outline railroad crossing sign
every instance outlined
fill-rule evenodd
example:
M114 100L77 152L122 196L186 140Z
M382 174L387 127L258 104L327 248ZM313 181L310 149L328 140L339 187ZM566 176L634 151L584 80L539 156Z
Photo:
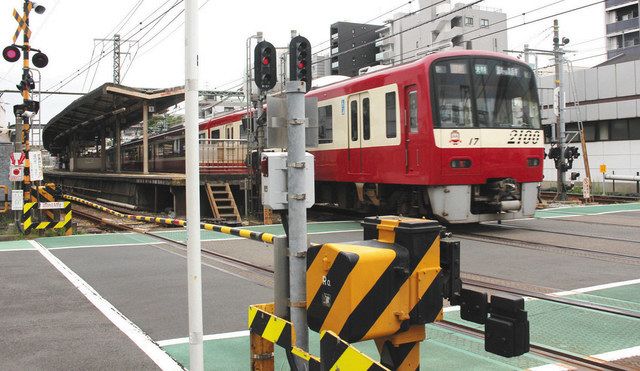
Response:
M24 176L24 166L25 166L24 162L26 158L25 154L22 152L15 152L10 154L10 166L9 181L22 181Z
M15 32L13 38L13 42L15 43L21 31L25 32L28 38L32 37L31 36L31 31L27 25L25 17L20 16L20 15L16 9L14 9L13 12L13 16L16 20L18 23L18 27ZM30 1L28 5L30 11L33 5Z

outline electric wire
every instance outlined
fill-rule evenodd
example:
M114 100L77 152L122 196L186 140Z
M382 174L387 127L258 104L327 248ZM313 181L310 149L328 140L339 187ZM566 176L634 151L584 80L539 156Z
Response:
M90 68L107 55L114 51L112 49L100 57L99 56L97 61L90 61L87 66L81 68L72 73L67 77L59 82L48 89L48 91L57 92L63 87L67 85L76 78L89 68ZM167 14L184 0L178 0L168 9L141 28L128 38L122 41L130 41L132 37L141 32L148 27L159 18ZM50 94L42 98L43 101L52 95Z

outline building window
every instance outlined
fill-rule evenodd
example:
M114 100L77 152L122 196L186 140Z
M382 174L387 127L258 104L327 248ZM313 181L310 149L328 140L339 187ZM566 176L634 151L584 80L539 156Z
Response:
M333 138L332 129L332 105L321 107L318 108L318 117L319 131L318 136L320 144L332 143L332 136Z
M220 139L220 130L213 130L211 133L211 138L214 139Z
M487 19L481 19L480 22L480 26L483 27L489 27L489 20Z
M468 26L473 26L474 23L474 19L471 17L465 17L465 25Z
M395 92L390 92L385 94L386 110L386 138L396 138L396 96Z
M598 140L602 141L609 140L609 122L607 121L603 121L598 124Z
M630 119L629 122L629 139L632 140L640 140L640 119L634 118L636 119Z
M627 120L615 120L611 122L610 135L610 140L628 140L629 137Z
M583 128L584 130L585 141L590 142L592 142L596 140L596 129L595 125L588 123L590 124L584 124Z

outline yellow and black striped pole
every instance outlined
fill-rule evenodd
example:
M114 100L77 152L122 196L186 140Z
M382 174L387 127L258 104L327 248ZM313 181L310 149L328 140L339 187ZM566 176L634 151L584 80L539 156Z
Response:
M24 0L22 21L25 24L19 27L23 30L23 70L21 86L22 90L23 104L25 107L30 99L30 73L29 56L30 46L29 41L30 37L29 26L29 13L34 5L28 0ZM29 152L30 148L29 134L31 129L30 120L27 116L22 115L22 125L21 136L22 150L25 156L25 160L24 175L22 184L23 192L23 199L25 204L33 202L31 191L30 168ZM29 208L28 215L23 215L22 220L31 219L33 212L33 208ZM31 228L23 228L23 234L30 234Z

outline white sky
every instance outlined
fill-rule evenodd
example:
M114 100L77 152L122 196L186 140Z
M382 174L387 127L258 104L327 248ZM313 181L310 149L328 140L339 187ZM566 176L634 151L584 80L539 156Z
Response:
M204 5L200 11L200 88L205 89L228 89L242 83L245 60L245 44L247 37L261 30L266 39L277 46L287 46L292 28L309 39L314 46L329 39L329 26L336 21L365 22L404 4L398 11L409 11L417 9L417 0L408 5L408 0L373 1L369 0L326 0L320 1L256 0L198 0ZM47 10L43 15L31 13L32 47L41 49L49 56L49 65L42 70L42 90L47 90L64 78L85 67L91 58L95 38L113 37L110 33L140 0L40 0ZM123 61L123 73L132 65L121 83L129 86L161 88L182 85L184 80L184 14L177 15L185 6L183 2L172 10L145 37L148 27L131 38L140 40L141 47L131 65L131 59L137 48L133 46L130 56ZM594 6L559 16L561 35L571 38L569 49L578 51L577 55L568 57L575 59L605 53L604 0ZM478 5L499 8L507 13L509 27L567 10L593 3L598 0L547 0L533 1L511 0L486 0ZM531 48L552 48L551 29L553 18L509 30L508 36L510 49L522 49L523 44L528 42ZM62 91L87 92L93 78L91 89L112 80L113 55L107 55L101 62L62 88ZM12 8L22 9L23 0L2 0L0 7L0 48L9 45L17 24L12 17ZM21 62L9 63L0 59L0 89L15 89L21 74ZM120 32L123 36L130 30L137 31L136 26L166 0L145 0ZM42 102L43 125L78 96L51 96ZM0 98L9 114L13 105L22 102L18 94L5 94ZM578 61L574 65L591 66L603 61L604 56ZM548 4L555 4L533 13L522 14ZM168 0L163 10L167 9L177 1ZM103 47L99 43L94 54L99 54ZM370 23L382 23L389 15ZM124 42L121 51L127 51L130 47ZM315 52L326 47L326 43L312 50ZM105 53L112 49L110 42L105 48ZM165 25L176 16L176 20L168 26ZM294 14L300 8L300 16ZM160 31L152 41L148 40ZM471 0L459 0L466 3Z

